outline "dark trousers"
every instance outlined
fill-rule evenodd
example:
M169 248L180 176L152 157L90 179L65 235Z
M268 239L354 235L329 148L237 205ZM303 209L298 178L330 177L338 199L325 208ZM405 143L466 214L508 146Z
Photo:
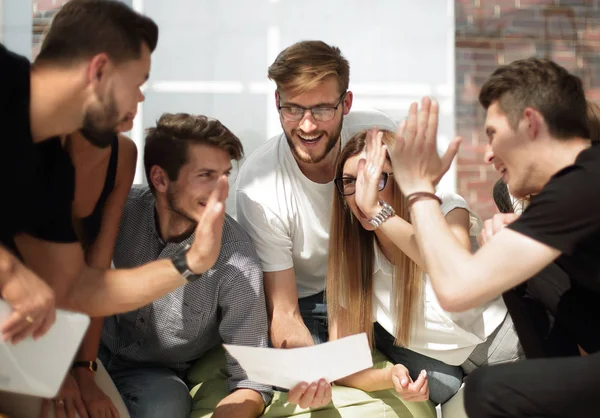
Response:
M567 307L571 285L569 277L559 266L553 263L528 281L504 293L503 298L507 307L527 359L579 355L575 333L573 328L569 326L570 319Z
M324 291L320 293L299 299L298 301L300 313L305 323L313 338L315 344L320 344L328 341L328 327L327 308Z
M465 389L465 406L468 416L472 418L523 418L527 417L546 418L589 418L598 416L597 404L600 397L600 352L583 357L555 358L527 360L521 362L480 368L474 371L467 379Z

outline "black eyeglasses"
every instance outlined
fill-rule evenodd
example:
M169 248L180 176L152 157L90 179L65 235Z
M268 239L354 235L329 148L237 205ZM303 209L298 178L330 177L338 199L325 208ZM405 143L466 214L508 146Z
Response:
M356 177L344 176L346 177L339 177L334 180L337 189L340 194L344 196L348 196L354 194L356 190ZM378 183L378 191L382 191L386 186L389 176L393 176L393 173L382 172L381 176Z
M340 97L336 105L334 106L325 106L310 108L306 108L298 106L278 106L278 109L284 120L291 122L296 122L302 119L306 111L310 111L312 116L315 120L324 122L331 121L334 117L337 110L346 94L345 91Z

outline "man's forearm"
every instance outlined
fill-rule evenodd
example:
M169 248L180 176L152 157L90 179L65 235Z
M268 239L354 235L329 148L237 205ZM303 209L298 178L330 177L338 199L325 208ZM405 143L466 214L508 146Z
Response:
M91 316L104 316L131 311L143 306L186 284L186 280L177 271L169 259L155 261L133 269L111 269L105 270L86 267L82 275L72 288L66 300L58 302L65 308L84 312Z
M231 417L250 418L255 418L261 415L265 408L264 400L258 392L250 389L238 389L220 401L215 410L212 416L214 418L227 418Z
M468 293L470 282L470 271L473 255L462 246L450 229L442 213L438 202L432 199L415 202L411 209L411 220L414 226L418 245L432 283L433 287L440 302L444 307L451 305L452 310L465 310L471 307L464 295Z
M289 348L302 347L314 345L314 342L311 334L299 313L274 313L271 323L270 329L271 341L275 348Z

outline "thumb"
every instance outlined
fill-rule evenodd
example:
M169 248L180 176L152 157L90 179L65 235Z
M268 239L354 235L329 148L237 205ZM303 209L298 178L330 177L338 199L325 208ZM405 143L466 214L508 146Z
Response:
M403 391L403 387L401 384L399 377L395 375L392 375L392 381L395 388L397 392L401 393Z
M444 173L449 169L452 162L456 156L462 141L462 137L455 137L451 142L448 147L441 159L442 163L443 171Z

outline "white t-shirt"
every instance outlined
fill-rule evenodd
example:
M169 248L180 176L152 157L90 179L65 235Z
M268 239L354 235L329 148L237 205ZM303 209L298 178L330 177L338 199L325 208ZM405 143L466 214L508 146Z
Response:
M506 317L507 309L501 297L495 299L480 307L459 313L451 313L443 310L432 288L429 276L424 274L425 284L423 298L423 311L418 315L408 348L416 352L439 360L451 365L460 365L466 360L478 344L485 342L488 336L493 333ZM396 312L393 306L392 294L393 286L392 279L393 266L375 244L375 255L373 285L373 318L391 334L395 336ZM465 200L460 196L452 193L438 192L437 194L442 200L441 209L445 217L452 209L463 208L470 212L471 223L470 234L473 239L481 228L481 220L471 212Z
M279 271L294 268L299 298L306 297L325 290L329 239L331 207L334 189L333 181L326 184L318 184L308 179L301 171L283 133L260 145L246 160L240 170L236 187L236 207L237 219L253 240L264 271L268 272ZM375 127L395 131L397 125L386 115L380 111L369 110L349 112L344 118L341 134L342 148L355 133Z

